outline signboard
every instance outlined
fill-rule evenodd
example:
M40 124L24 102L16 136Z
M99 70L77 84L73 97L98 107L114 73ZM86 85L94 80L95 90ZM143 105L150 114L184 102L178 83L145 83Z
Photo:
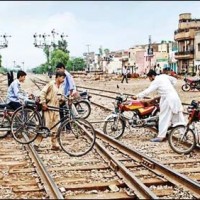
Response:
M147 50L147 54L150 56L153 56L153 48L148 48Z

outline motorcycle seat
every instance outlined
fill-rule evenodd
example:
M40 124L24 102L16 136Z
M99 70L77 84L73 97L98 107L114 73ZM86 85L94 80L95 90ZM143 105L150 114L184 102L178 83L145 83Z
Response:
M80 92L79 95L82 96L86 96L87 95L87 91L82 91L84 92Z

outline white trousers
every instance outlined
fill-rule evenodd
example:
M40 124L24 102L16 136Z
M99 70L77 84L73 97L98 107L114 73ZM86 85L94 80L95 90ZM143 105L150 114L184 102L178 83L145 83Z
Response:
M168 127L172 125L174 126L179 125L186 125L186 121L182 111L181 113L181 111L176 114L174 113L166 101L164 101L160 107L159 122L159 133L157 137L164 138L166 137L167 133Z

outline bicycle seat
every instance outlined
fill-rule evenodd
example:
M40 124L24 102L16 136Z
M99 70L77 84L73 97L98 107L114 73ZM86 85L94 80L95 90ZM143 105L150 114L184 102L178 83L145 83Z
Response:
M0 103L0 109L4 109L6 107L8 109L12 109L8 104L4 103Z

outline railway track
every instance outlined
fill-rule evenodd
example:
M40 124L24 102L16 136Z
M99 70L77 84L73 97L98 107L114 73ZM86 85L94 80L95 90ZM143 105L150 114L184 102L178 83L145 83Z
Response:
M176 166L185 166L185 170L182 169L182 172L180 169L179 171L183 173L185 171L186 176L187 176L189 172L190 176L187 177L190 177L192 180L192 177L194 178L193 180L198 181L198 178L197 178L199 174L198 168L199 162L195 163L198 160L193 159L193 162L192 159L186 162L185 163L189 162L188 163L188 164L189 165L184 164L184 162L185 158L183 158L183 160L176 161L170 162L163 162L167 165L171 167L173 167L177 170L176 168L181 168ZM96 107L101 107L101 109L105 109L105 107L107 111L106 112L110 110L107 102L105 100L106 99L105 98L110 99L114 99L116 92L111 91L107 91L99 89L91 88L93 89L86 87L80 87L79 85L78 89L80 88L84 89L89 90L90 94L93 94L93 98L94 96L95 95L103 99L104 98L104 100L102 100L100 106L100 101L98 97L98 103L91 102L95 105L94 111L95 109L95 112L97 108ZM188 165L190 166L192 165L195 166L193 169L189 170L188 169ZM106 108L103 104L102 106L102 102L105 102L107 103L104 103L108 106ZM130 140L130 138L130 137L125 138L128 139L124 142L125 144L127 140ZM177 154L175 153L174 152L174 157L177 158ZM129 93L125 95L131 96L133 94L129 94ZM192 170L194 173L192 176L191 174ZM188 104L186 103L183 105L187 106ZM96 92L91 92L91 90L95 91ZM163 152L167 150L165 149L164 149ZM134 139L133 139L130 141L134 141ZM103 94L103 93L107 93L108 94ZM95 121L98 123L98 120ZM167 147L168 151L169 151L169 146L168 149ZM136 130L136 132L140 132L138 131ZM91 99L94 100L94 98ZM173 157L173 155L170 156ZM95 118L97 117L92 117ZM162 154L161 151L160 153ZM184 157L183 155L182 157ZM101 120L100 121L101 123ZM194 169L195 168L197 169Z
M199 178L200 174L199 167L199 161L195 158L193 160L188 156L178 155L170 151L169 146L164 145L163 151L159 152L161 144L157 144L158 149L156 152L155 144L150 143L147 139L152 133L146 135L142 133L143 129L137 130L127 130L123 137L118 141L108 137L100 131L101 123L93 123L97 133L98 139L94 149L86 155L80 158L71 157L62 151L57 152L50 150L50 143L49 138L45 139L39 152L36 152L31 145L22 147L33 153L23 152L27 159L32 164L25 169L31 174L32 170L37 172L33 177L36 177L40 190L40 197L51 198L56 192L50 192L52 186L58 193L56 198L75 199L124 199L175 198L184 198L188 199L195 198L200 198L199 193L200 189ZM99 117L103 120L106 115L110 112L109 109L105 110L104 106L98 107L97 103L92 105L92 113L88 120L91 121ZM32 90L38 91L47 82L34 78L35 86L31 86ZM14 172L19 175L18 179L22 179L23 169L21 166L14 168ZM94 98L93 94L92 100L97 100L100 105L107 97L100 96ZM9 140L13 142L13 138L8 137L1 140L5 144ZM20 197L27 197L28 193L22 193ZM198 159L199 154L195 151L191 156L197 155ZM166 158L161 157L162 154L167 155ZM47 178L43 177L42 173L46 174ZM10 152L5 148L4 153ZM51 183L50 185L46 181L49 179ZM138 139L143 143L139 145ZM7 184L12 188L12 183ZM39 173L39 169L45 171ZM195 159L198 163L194 165ZM101 111L100 115L97 111ZM10 174L7 175L10 179ZM136 151L138 148L140 152Z

